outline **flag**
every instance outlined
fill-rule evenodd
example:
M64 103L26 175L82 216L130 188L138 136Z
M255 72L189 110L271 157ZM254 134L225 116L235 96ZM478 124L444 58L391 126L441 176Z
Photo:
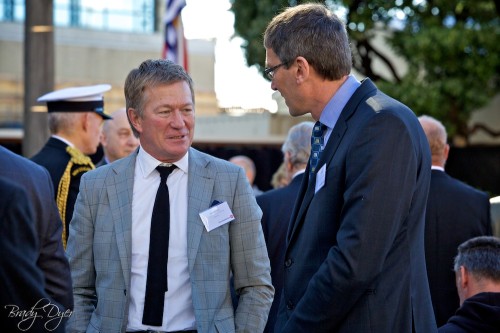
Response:
M184 67L187 72L188 69L187 45L184 33L181 15L181 11L186 5L186 0L166 0L166 8L164 20L165 28L165 39L162 58L170 60Z

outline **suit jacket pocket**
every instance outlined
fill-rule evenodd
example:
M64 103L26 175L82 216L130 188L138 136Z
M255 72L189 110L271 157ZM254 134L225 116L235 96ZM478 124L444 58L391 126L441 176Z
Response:
M222 318L217 318L215 321L215 325L216 333L234 333L235 329L234 316L228 316L230 317Z

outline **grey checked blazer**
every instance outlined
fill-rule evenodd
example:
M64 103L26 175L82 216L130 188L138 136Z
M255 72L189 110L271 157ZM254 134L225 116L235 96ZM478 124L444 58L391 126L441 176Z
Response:
M261 213L242 169L232 164L190 148L189 152L187 229L188 233L188 263L191 280L193 303L198 332L263 332L273 298L274 290L271 283L269 259L260 223ZM136 157L136 152L125 158L86 173L81 180L80 191L71 223L67 252L71 268L74 288L75 310L67 326L68 332L125 332L128 318L131 260L132 195ZM235 216L235 220L211 231L207 232L198 214L209 208L214 200L227 202ZM240 293L239 304L235 312L232 305L229 284L231 270L234 275L235 289Z

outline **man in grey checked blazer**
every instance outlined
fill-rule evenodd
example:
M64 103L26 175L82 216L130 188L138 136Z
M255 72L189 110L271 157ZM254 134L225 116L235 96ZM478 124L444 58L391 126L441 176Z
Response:
M274 290L271 283L269 259L260 223L262 214L242 169L230 163L205 154L190 147L194 130L194 96L191 79L180 66L166 60L148 60L129 73L125 85L128 118L141 143L137 151L130 156L84 174L71 225L67 251L71 267L74 289L75 309L67 325L68 332L146 332L150 330L162 332L192 331L203 332L263 332L273 298ZM155 179L154 193L160 181L154 164L174 163L177 167L167 180L170 194L170 231L168 281L162 327L151 327L140 323L143 311L145 278L138 284L137 250L150 236L136 231L145 224L150 225L151 212L139 216L153 204L143 203L147 191L141 183L150 178ZM227 203L235 219L208 232L198 214L211 207L214 201ZM171 269L171 249L178 243L185 245L186 273L177 275L176 269ZM169 292L176 293L175 284L185 278L184 291L189 290L190 299L174 296L168 296ZM229 285L230 275L234 275L234 285L240 299L237 308L233 309ZM176 219L179 199L182 193L186 193L185 221ZM185 239L173 239L171 231L180 224L185 224ZM172 317L168 312L177 310L180 305L188 309ZM185 176L185 191L175 182ZM138 176L147 168L148 162L152 165L144 178Z

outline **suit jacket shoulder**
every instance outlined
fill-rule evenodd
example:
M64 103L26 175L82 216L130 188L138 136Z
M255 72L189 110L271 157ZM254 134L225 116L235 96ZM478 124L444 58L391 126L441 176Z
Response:
M194 148L190 148L189 151L190 161L198 165L205 167L210 164L210 167L214 167L219 172L229 172L234 173L232 172L239 173L239 167L227 161L200 151Z

